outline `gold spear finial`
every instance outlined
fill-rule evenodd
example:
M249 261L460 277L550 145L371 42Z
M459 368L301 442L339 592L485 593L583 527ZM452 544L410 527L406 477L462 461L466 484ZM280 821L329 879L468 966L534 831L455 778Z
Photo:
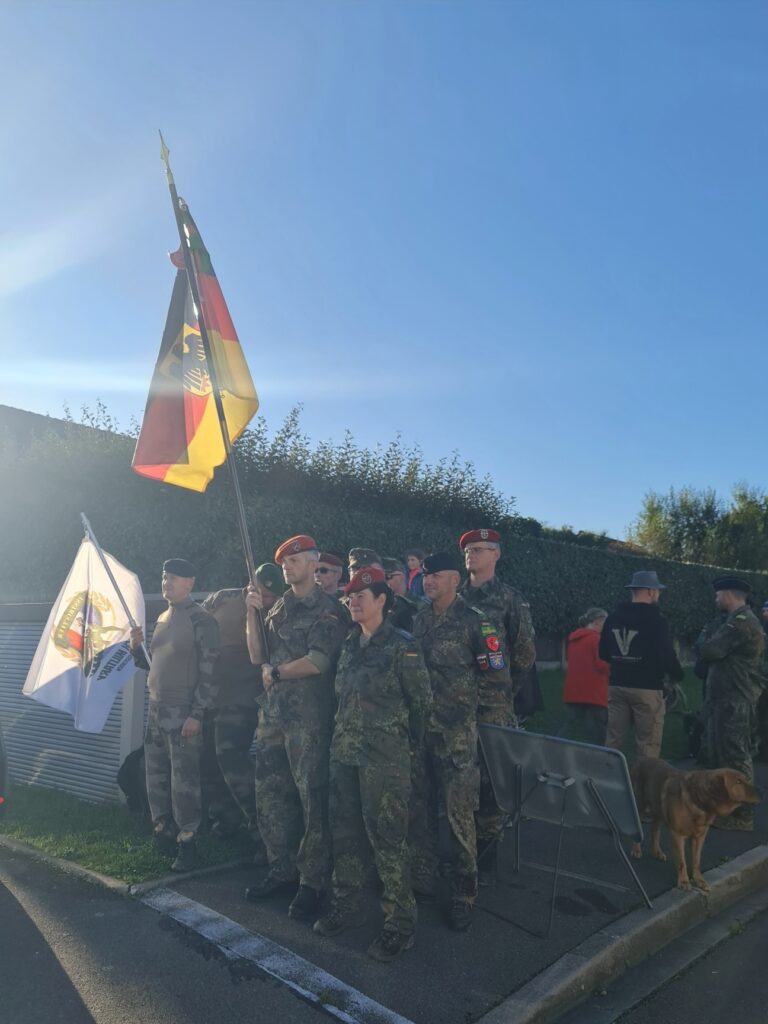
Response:
M169 150L164 140L161 129L159 132L161 143L161 158L165 165L168 184L171 185L175 185L169 162Z

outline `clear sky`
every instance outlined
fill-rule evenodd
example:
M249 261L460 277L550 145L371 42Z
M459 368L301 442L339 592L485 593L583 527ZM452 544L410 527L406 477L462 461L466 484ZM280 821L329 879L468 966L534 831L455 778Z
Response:
M178 245L158 148L157 127L165 133L180 194L186 198L211 253L271 428L299 401L310 437L339 439L348 426L362 445L388 441L398 432L432 461L456 449L516 500L520 514L622 536L647 490L691 483L727 492L734 481L765 483L766 347L768 240L768 3L745 0L531 0L524 2L469 0L283 0L279 2L4 2L0 6L0 82L3 98L0 192L1 402L54 415L102 399L122 423L141 416L169 302L174 273L165 253Z

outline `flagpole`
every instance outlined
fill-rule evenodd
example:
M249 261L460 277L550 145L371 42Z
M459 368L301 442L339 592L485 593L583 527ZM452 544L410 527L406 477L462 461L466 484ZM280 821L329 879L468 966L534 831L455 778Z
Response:
M200 295L189 239L185 230L182 212L182 201L178 195L169 162L169 150L160 131L161 155L166 171L166 176L179 235L186 274L198 316L198 324L210 380L227 462L234 491L237 519L250 582L255 585L256 579L255 564L245 514L243 499L232 445L230 439L211 345ZM262 647L265 657L269 658L268 642L262 612L259 608L257 616Z
M81 512L80 516L86 536L94 546L104 569L114 589L126 615L132 629L140 626L134 618L129 607L124 598L117 582L100 545L85 514ZM149 652L144 641L142 641L141 648L148 666L152 664Z

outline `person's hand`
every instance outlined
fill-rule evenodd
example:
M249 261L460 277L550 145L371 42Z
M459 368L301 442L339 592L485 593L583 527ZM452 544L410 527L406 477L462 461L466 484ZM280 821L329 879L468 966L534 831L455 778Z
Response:
M189 716L183 723L181 731L181 736L184 738L190 738L199 734L201 730L201 724L199 720Z
M272 675L273 666L267 662L261 665L262 675L262 679L265 691L267 691L273 686L274 682Z
M131 650L136 650L140 648L144 641L144 635L143 630L139 625L130 630L130 644Z
M247 608L257 610L263 610L263 600L261 595L257 589L250 585L247 590L245 601Z

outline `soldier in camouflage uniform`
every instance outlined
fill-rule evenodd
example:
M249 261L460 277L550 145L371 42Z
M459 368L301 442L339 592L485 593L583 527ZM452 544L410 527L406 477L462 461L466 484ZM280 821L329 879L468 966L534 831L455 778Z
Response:
M246 898L255 902L281 891L298 889L288 911L297 920L315 918L330 869L330 841L327 822L327 783L328 755L334 706L332 681L339 650L350 625L345 607L315 584L314 569L320 553L313 538L301 534L283 543L274 555L290 588L271 608L264 621L269 653L262 651L255 615L262 604L259 593L249 588L247 634L252 661L261 666L264 691L256 745L256 800L260 830L267 848L270 870L265 879L246 890Z
M256 863L267 864L266 851L258 828L255 795L255 768L250 752L258 720L258 697L263 691L261 674L251 662L246 639L246 588L218 591L208 596L201 606L213 615L219 626L221 654L217 671L219 685L214 709L206 715L204 725L205 749L202 761L203 796L206 800L209 814L214 820L212 832L226 837L237 829L244 815L254 846ZM282 573L276 564L266 562L256 570L256 586L260 589L264 607L267 611L285 591Z
M417 909L411 888L407 836L411 785L410 762L412 745L421 743L431 704L429 676L419 646L410 635L396 629L386 617L392 597L381 569L364 567L354 574L346 588L354 626L343 646L336 677L337 709L331 749L330 818L334 858L330 912L315 922L315 931L328 937L365 922L360 903L371 849L382 888L383 931L367 950L371 958L387 963L412 946Z
M412 632L415 615L423 608L428 605L428 601L408 592L406 584L406 572L404 564L397 559L391 558L382 558L382 564L388 585L394 596L394 603L389 615L394 626L408 632Z
M150 646L151 666L147 665L142 649L143 633L139 626L131 632L131 645L137 666L148 670L149 707L145 738L145 757L148 797L154 828L154 846L165 855L177 854L171 870L188 871L197 863L195 841L201 820L200 759L203 715L214 705L216 692L216 665L219 655L219 633L216 621L191 599L196 570L185 559L169 559L163 565L162 592L169 604L168 609L159 616Z
M442 799L450 832L451 878L450 925L457 930L465 930L471 925L473 905L477 894L477 872L475 814L479 805L479 785L477 722L478 687L485 676L504 670L490 668L489 657L500 649L500 641L494 625L478 609L470 607L457 593L461 580L459 562L454 556L443 552L425 557L423 564L425 595L433 602L415 616L414 635L422 646L432 685L433 706L426 734L425 752L426 771L414 774L415 788L411 803L411 825L409 833L414 888L422 897L433 894L437 862L437 799Z
M729 767L742 771L749 781L753 782L752 739L757 704L763 687L762 664L765 638L759 621L746 603L746 596L750 589L749 583L736 577L721 577L713 582L717 607L726 613L726 619L718 629L702 634L696 645L697 657L708 665L704 714L704 743L706 760L714 767ZM744 805L728 818L715 818L714 827L747 831L753 831L753 808Z
M523 675L535 662L535 637L529 606L516 590L498 580L495 575L496 564L501 556L500 535L493 529L479 529L466 532L459 540L469 577L460 588L461 597L488 617L495 628L500 642L499 650L488 655L493 673L485 673L480 683L478 706L478 723L517 727L513 701ZM485 763L481 756L480 806L476 817L478 860L481 884L489 884L495 876L497 845L502 834L504 815L497 805Z

